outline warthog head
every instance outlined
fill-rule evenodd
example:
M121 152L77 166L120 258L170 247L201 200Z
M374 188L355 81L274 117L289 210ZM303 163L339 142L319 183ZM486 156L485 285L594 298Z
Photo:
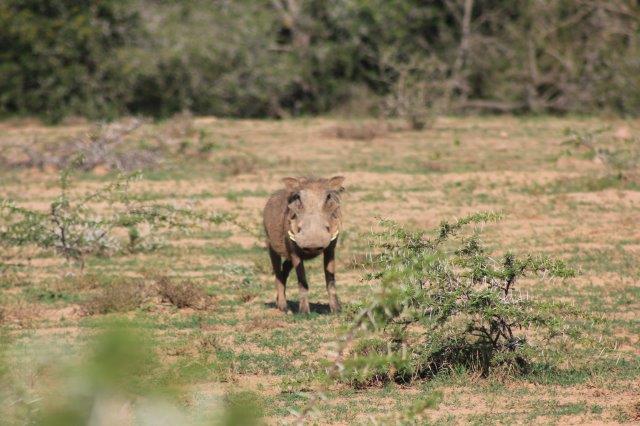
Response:
M289 178L282 179L288 191L288 207L287 212L288 236L305 254L312 255L318 254L328 247L338 236L340 229L341 214L340 207L340 193L345 189L341 186L345 178L341 176L336 176L329 179L301 178Z

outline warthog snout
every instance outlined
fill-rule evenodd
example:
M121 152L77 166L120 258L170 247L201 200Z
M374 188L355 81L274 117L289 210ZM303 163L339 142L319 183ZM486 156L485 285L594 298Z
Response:
M328 220L319 215L313 215L309 214L302 220L296 221L295 226L298 230L289 229L288 234L289 238L301 249L305 252L314 253L319 253L328 247L332 241L337 238L339 231L337 228L332 232L331 225Z

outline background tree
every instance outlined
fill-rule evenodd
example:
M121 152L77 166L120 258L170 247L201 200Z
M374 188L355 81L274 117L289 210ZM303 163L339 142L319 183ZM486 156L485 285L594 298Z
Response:
M128 45L135 39L140 22L136 11L127 6L127 2L119 0L95 1L82 1L64 0L44 1L34 0L22 1L8 0L0 3L0 112L42 114L52 119L57 119L67 114L76 114L94 117L111 116L124 112L123 101L130 95L125 73L121 66L127 66L119 56L120 49Z
M606 111L624 114L638 114L640 102L640 4L630 0L578 0L528 1L448 0L425 2L414 0L348 0L337 2L310 0L205 1L201 0L74 1L6 0L0 6L0 112L7 114L40 114L55 120L70 114L107 118L126 113L166 116L186 109L198 114L241 117L272 117L325 113L350 104L362 112L406 116L408 111L433 110L439 112L584 113ZM419 127L421 112L407 119Z

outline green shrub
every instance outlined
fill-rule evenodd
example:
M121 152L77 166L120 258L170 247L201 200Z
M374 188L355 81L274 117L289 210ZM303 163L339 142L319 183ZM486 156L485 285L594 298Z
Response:
M518 279L525 276L569 278L575 273L562 262L542 255L518 256L510 252L499 256L490 252L481 240L479 228L470 233L465 231L470 224L478 224L499 219L498 214L474 214L452 223L443 222L434 235L424 232L411 232L393 221L381 220L382 231L374 235L374 252L367 266L373 270L366 277L380 283L380 292L373 303L357 315L351 329L356 342L344 362L342 378L356 386L364 386L391 380L407 382L419 378L431 377L443 370L461 367L486 375L499 368L510 373L525 372L539 353L534 341L538 339L549 339L566 332L564 316L577 314L576 310L561 303L535 300L527 293L516 289ZM355 332L360 329L369 330L362 336Z

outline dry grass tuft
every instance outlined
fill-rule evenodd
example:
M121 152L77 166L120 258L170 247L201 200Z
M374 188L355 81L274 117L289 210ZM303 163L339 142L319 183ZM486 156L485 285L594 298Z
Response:
M235 154L217 159L214 167L217 172L224 176L236 176L242 174L252 174L258 169L259 161L255 156L246 154Z
M640 400L633 405L633 406L631 414L631 420L634 421L640 421Z
M29 303L26 301L20 299L7 303L0 304L0 325L15 326L19 328L31 328L35 327L37 322L41 319L42 313L42 306L38 304Z
M103 286L98 293L86 303L83 308L84 312L88 315L104 314L116 312L127 312L139 308L149 296L148 291L141 279L121 278Z
M210 305L210 299L201 285L197 284L190 280L185 280L176 282L166 276L156 278L157 291L163 302L168 302L180 309L184 308L205 309Z
M258 298L258 294L250 292L245 292L240 295L240 300L242 303L246 303L250 302L256 298L257 296Z
M185 138L191 138L197 136L197 131L192 114L188 112L183 112L175 115L166 121L162 127L160 134L164 139L165 143L169 144L173 141L179 141Z
M437 161L425 160L423 161L419 161L418 164L420 168L421 168L423 172L446 172L448 171L448 167L444 164Z
M65 290L75 290L73 291L91 290L100 289L103 277L96 273L84 272L65 276L63 280L59 283L59 288Z
M287 322L277 319L260 317L256 317L251 320L245 324L244 328L245 332L251 332L261 330L272 330L287 327Z
M363 123L343 124L333 127L330 133L337 138L342 139L369 141L386 134L388 130L386 125L378 122L365 122Z

